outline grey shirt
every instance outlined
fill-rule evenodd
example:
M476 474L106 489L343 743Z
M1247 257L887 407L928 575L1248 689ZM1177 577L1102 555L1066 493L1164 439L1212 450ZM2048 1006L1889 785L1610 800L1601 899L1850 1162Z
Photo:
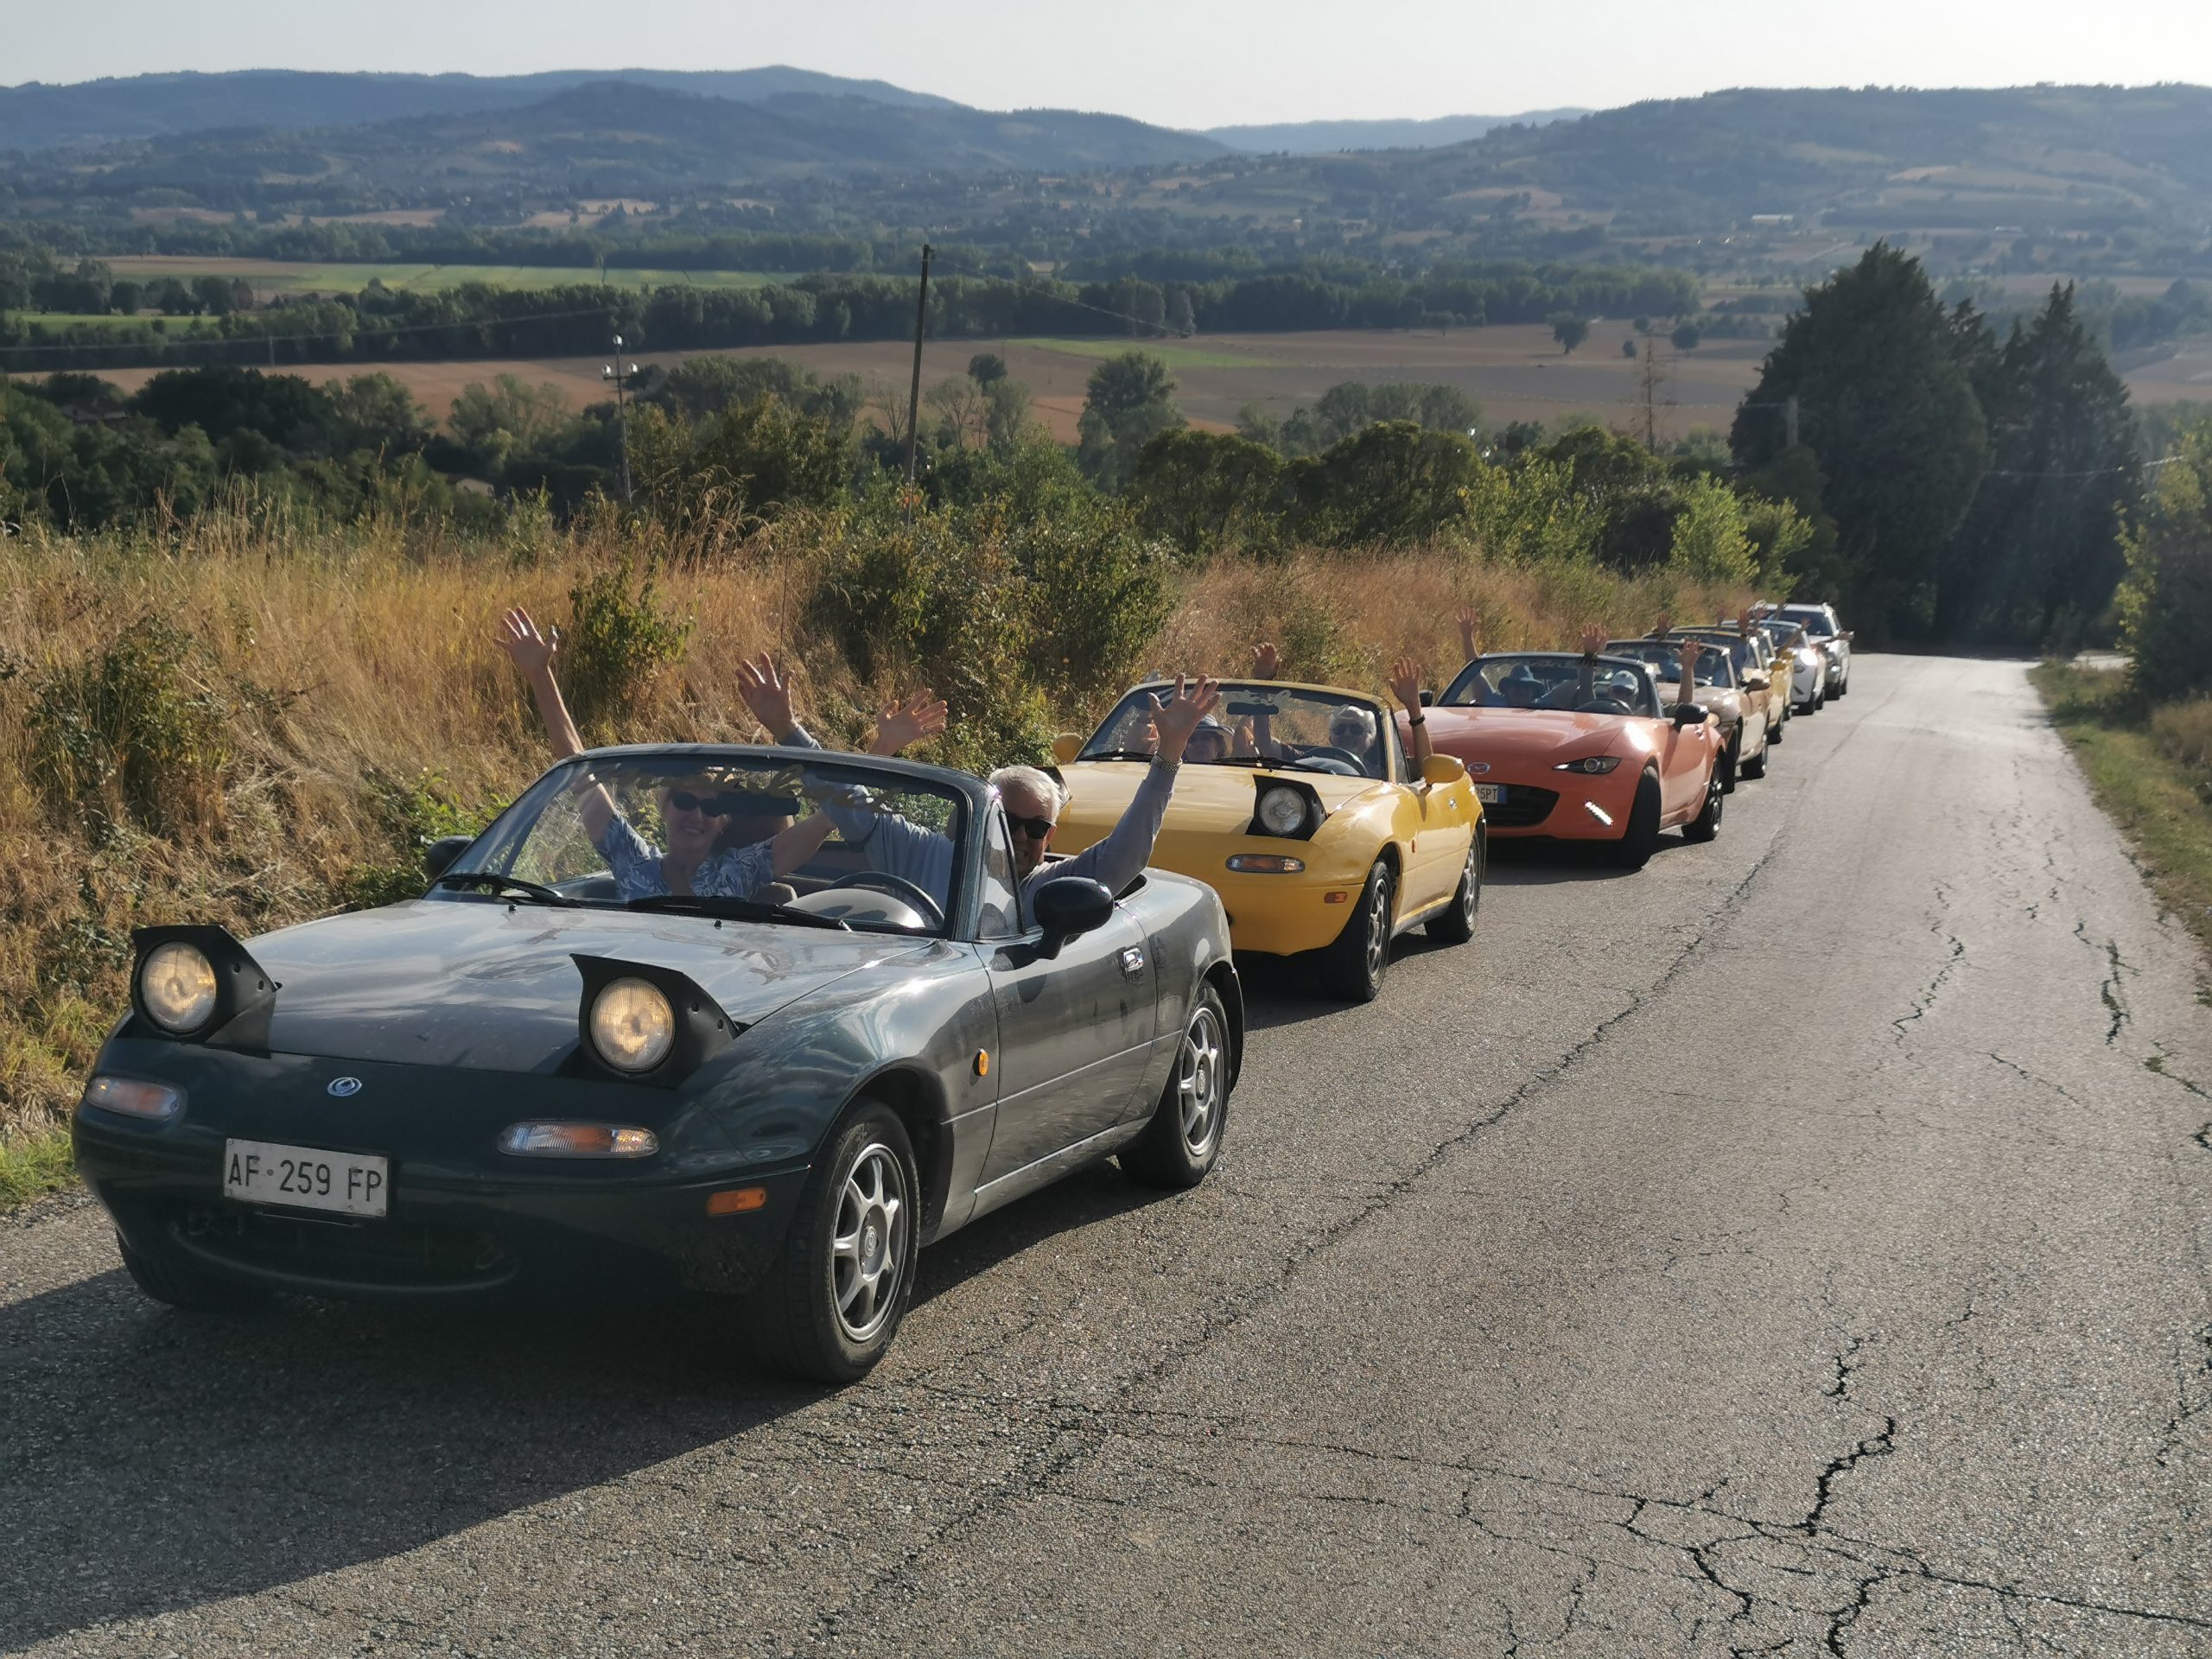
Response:
M1148 861L1171 797L1178 765L1154 760L1114 829L1096 843L1070 858L1043 862L1022 882L1025 916L1038 889L1046 881L1065 876L1092 878L1117 895L1140 875ZM823 806L846 842L864 848L874 868L919 885L943 903L949 899L953 856L952 844L943 834L917 826L898 815L847 806ZM822 746L799 725L783 741L791 747L820 749Z

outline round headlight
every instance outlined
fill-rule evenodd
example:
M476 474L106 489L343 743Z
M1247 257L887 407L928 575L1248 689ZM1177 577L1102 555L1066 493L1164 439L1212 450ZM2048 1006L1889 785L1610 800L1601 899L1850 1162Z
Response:
M643 978L626 977L612 981L599 993L591 1007L590 1033L600 1058L613 1068L627 1072L645 1072L658 1065L670 1053L675 1037L675 1014L666 995Z
M1279 835L1293 834L1304 825L1308 810L1306 798L1294 789L1278 786L1266 791L1259 797L1256 813L1262 826L1271 832Z
M181 941L160 945L147 957L139 972L139 994L143 1007L156 1022L172 1033L188 1033L205 1025L213 1014L218 996L215 970L207 956L196 947Z

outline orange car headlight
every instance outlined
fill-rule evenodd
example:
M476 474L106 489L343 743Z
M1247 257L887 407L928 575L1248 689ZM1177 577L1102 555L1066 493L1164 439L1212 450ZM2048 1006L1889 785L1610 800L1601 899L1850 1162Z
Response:
M1552 769L1559 772L1595 775L1609 774L1620 765L1620 757L1614 755L1596 755L1555 765Z

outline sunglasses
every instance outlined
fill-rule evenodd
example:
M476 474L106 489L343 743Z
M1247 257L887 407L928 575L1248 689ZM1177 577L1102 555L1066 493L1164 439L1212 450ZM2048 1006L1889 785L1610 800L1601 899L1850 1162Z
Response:
M669 797L670 806L674 810L689 812L697 810L714 817L730 816L736 809L738 804L728 794L699 795L687 791L671 791Z
M1055 827L1054 820L1043 817L1020 817L1009 814L1007 820L1011 830L1022 835L1030 839L1041 841L1048 836Z

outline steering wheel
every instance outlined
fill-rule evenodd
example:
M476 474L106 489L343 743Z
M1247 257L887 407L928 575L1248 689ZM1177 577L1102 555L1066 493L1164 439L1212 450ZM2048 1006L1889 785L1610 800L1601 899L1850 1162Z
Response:
M1350 768L1350 776L1366 776L1365 767L1360 758L1345 749L1333 745L1314 745L1306 748L1292 764L1297 766L1313 760L1338 762Z
M946 918L942 907L927 891L907 879L879 870L868 870L841 879L836 885L883 892L913 905L932 925L941 928L946 925Z
M1611 698L1598 698L1578 705L1575 711L1612 715L1628 715L1633 711L1625 701Z

